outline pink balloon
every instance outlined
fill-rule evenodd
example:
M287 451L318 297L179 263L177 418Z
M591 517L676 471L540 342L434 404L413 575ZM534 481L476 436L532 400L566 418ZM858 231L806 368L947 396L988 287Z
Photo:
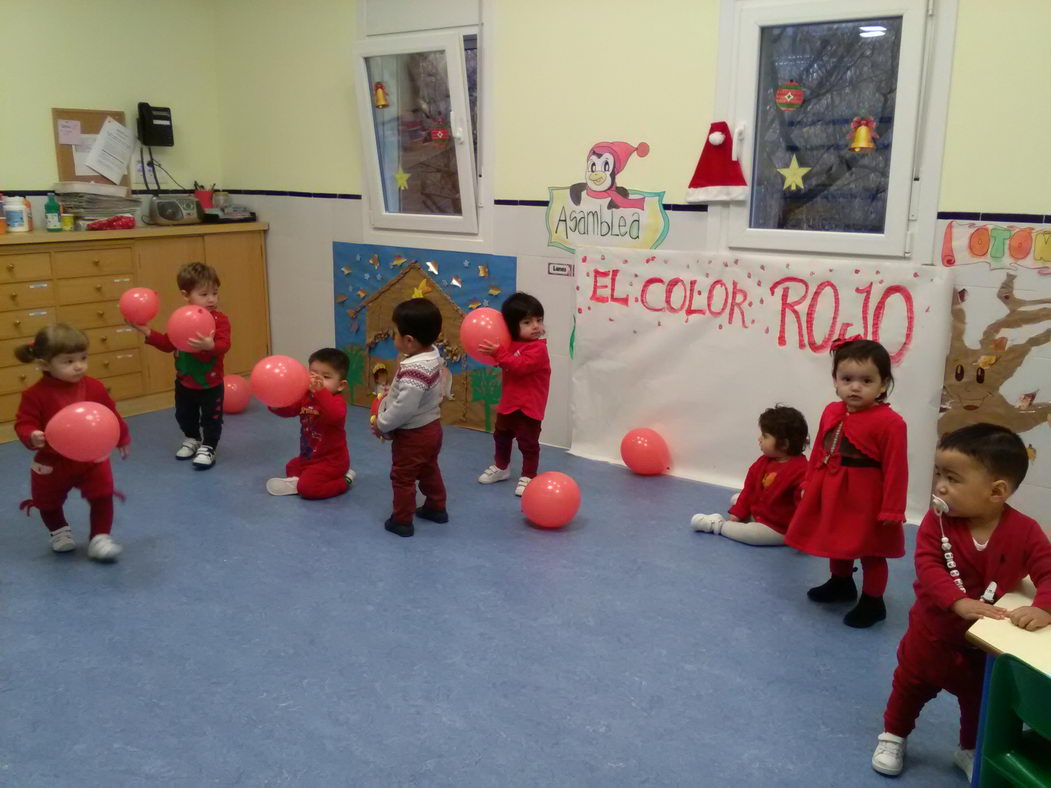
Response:
M129 322L139 325L146 324L156 316L159 308L159 298L156 292L148 288L137 287L124 291L119 300L119 308L121 313Z
M224 378L224 393L223 408L224 412L234 414L243 412L249 404L252 394L250 384L244 377L234 374L227 374Z
M117 445L120 435L120 425L116 415L108 408L97 402L83 401L66 406L51 418L45 428L45 438L48 445L61 455L75 461L91 462L103 460Z
M664 473L670 468L670 455L668 447L661 435L649 428L637 428L629 431L621 441L621 455L624 462L630 470L641 475L659 475Z
M521 508L525 516L535 525L542 528L560 528L569 522L575 515L579 509L581 497L578 485L571 477L563 473L551 471L538 475L527 486L522 496Z
M167 334L169 339L177 349L189 352L196 352L188 343L189 339L208 335L215 331L215 321L211 313L206 309L199 306L187 305L176 309L169 318L167 325Z
M492 342L506 348L510 346L511 336L502 315L498 310L491 308L479 308L467 315L462 322L460 329L460 338L465 350L469 356L479 362L491 365L497 364L492 356L481 352L478 348L479 343L486 341Z
M275 355L264 358L255 365L250 376L251 387L257 398L269 407L285 407L293 404L302 398L308 390L310 375L305 366L289 356Z

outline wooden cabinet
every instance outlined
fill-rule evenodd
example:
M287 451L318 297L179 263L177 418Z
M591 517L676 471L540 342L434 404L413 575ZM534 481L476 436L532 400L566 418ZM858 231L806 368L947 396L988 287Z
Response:
M163 332L168 314L185 303L176 285L176 272L187 262L201 261L216 267L221 280L219 309L231 317L232 347L224 362L228 373L247 373L258 359L269 353L269 323L263 222L240 225L169 227L95 233L60 234L40 233L0 236L0 421L9 427L17 409L20 391L40 376L34 365L21 364L13 355L15 348L32 338L40 328L54 322L65 322L84 330L89 339L89 374L101 380L115 400L134 406L136 412L172 406L166 393L173 389L175 376L173 357L144 345L140 334L125 324L116 301L130 286L152 287L160 295L160 309L151 326Z

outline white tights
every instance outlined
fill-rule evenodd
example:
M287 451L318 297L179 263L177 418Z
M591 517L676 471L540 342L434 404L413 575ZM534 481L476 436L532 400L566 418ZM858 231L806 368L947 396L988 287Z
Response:
M785 537L770 527L758 522L736 522L727 520L723 523L720 533L726 537L739 542L755 546L780 546L785 544Z

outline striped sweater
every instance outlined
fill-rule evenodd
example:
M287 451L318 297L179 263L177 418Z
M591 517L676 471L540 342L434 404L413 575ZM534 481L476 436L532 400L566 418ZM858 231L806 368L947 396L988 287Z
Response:
M378 412L377 427L382 433L389 433L399 429L414 429L427 425L440 417L440 407L443 397L442 371L445 365L437 349L432 349L409 357L402 361L389 391L382 401Z

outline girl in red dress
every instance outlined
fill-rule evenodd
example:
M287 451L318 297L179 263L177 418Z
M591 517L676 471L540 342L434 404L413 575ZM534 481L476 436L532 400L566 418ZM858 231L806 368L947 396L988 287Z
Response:
M31 497L20 507L27 511L33 506L39 508L43 522L50 532L50 547L55 552L70 552L77 546L63 512L63 504L71 489L79 489L89 505L91 527L88 554L91 559L105 562L115 560L123 549L110 537L113 515L113 479L109 458L94 462L74 461L60 455L46 443L44 429L54 415L68 405L85 401L101 403L116 414L115 404L100 381L86 376L88 339L80 330L64 324L54 324L40 330L32 342L18 347L14 353L20 361L37 363L43 374L40 380L23 392L15 421L16 434L25 445L36 452L31 468ZM118 446L122 459L127 457L130 438L127 426L118 414L120 429Z
M830 559L831 578L808 592L809 599L823 603L851 601L858 597L853 575L855 559L860 558L863 572L862 594L855 607L843 618L848 627L865 628L887 617L883 598L888 576L887 559L904 556L903 524L908 481L906 424L885 400L893 385L889 354L881 344L868 340L855 340L836 345L833 354L833 381L839 401L829 404L822 415L807 474L804 496L791 521L785 543L804 552Z

